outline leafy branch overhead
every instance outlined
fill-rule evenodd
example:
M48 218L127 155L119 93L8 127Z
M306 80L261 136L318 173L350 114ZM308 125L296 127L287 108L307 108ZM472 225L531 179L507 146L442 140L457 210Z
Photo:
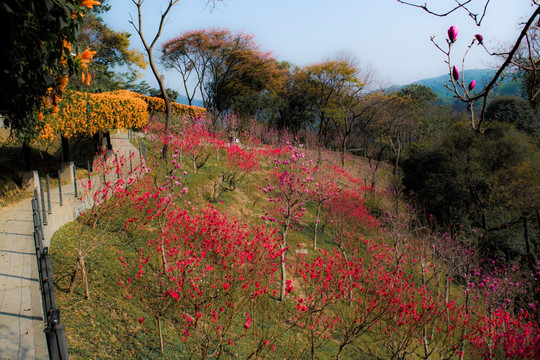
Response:
M0 4L0 32L2 37L1 60L2 64L0 98L0 112L5 115L9 123L23 143L28 144L35 138L43 125L43 119L39 114L48 105L56 106L63 89L67 85L66 76L84 71L90 57L90 52L85 53L77 48L78 37L81 31L85 16L93 7L101 4L94 0L73 1L69 0L45 1L14 0Z

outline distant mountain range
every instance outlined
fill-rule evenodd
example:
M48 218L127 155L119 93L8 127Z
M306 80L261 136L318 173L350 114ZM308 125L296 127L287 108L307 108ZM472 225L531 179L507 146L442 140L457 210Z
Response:
M420 80L413 83L431 88L438 96L442 103L449 104L457 100L452 92L445 87L445 85L450 83L449 74L433 78ZM512 77L508 76L492 91L492 96L522 96L521 83L515 80ZM477 84L475 88L479 91L491 81L496 71L487 69L475 69L471 70L466 70L465 73L467 84L472 80L476 80Z
M444 86L450 82L449 75L445 74L438 77L420 80L412 83L425 86L430 88L436 93L443 104L451 104L455 102L461 103L454 97L452 92ZM521 84L508 75L492 92L492 96L522 96ZM482 69L473 69L471 70L466 70L465 73L467 83L473 80L477 81L476 89L479 91L492 80L496 70ZM177 103L188 104L187 96L180 94L176 100ZM200 107L204 107L203 101L199 99L193 99L192 105Z

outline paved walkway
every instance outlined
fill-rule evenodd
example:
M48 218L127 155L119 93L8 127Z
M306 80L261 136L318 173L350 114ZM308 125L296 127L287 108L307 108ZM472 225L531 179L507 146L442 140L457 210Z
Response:
M37 262L33 236L34 227L32 217L31 199L26 199L16 204L0 209L0 360L49 359L44 332L44 321L37 269ZM45 246L49 246L51 237L59 227L76 219L78 215L92 204L91 192L87 190L86 184L88 179L82 179L77 181L79 198L75 198L73 182L62 186L62 194L63 206L60 206L58 189L51 189L51 206L52 214L47 214L48 223L44 228ZM112 147L121 159L122 155L125 160L121 174L127 174L131 167L136 168L139 164L139 151L129 142L127 134L111 134ZM106 181L114 180L118 177L114 168L106 174ZM92 184L102 184L103 174L92 176ZM107 163L110 169L114 160L114 156L109 156ZM94 161L94 170L99 166Z

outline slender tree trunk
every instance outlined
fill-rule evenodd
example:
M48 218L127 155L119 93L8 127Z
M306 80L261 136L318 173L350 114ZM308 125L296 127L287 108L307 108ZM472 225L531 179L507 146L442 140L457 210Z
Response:
M451 282L448 274L445 274L445 304L448 305L449 301L449 297L450 293ZM450 325L450 318L448 306L446 306L445 307L446 317L447 327L451 326Z
M460 345L461 343L460 349L461 353L459 358L462 360L464 359L465 351L465 340L464 340L467 336L467 326L463 326L461 341ZM470 297L469 292L466 292L465 297L465 308L467 316L469 314L470 302Z
M70 158L69 144L69 140L65 137L62 134L61 138L61 142L62 156L63 162L67 162L71 161Z
M396 158L394 162L393 173L393 175L395 178L398 172L401 149L401 146L399 146L396 152Z
M315 335L313 330L311 330L311 359L314 360L316 359L315 354Z
M85 267L84 258L81 254L79 257L79 260L81 268L83 284L83 286L85 294L85 298L88 300L90 297L89 291L88 280L87 272Z
M86 299L90 299L87 274L84 261L84 257L79 249L77 257L77 261L70 280L70 285L67 293L72 293L75 288L77 278L80 270L82 277L83 287Z
M322 203L319 203L317 207L316 219L315 223L314 232L313 249L316 250L317 250L317 243L318 227L320 212L320 208L321 210Z
M26 171L30 171L34 170L34 166L31 153L31 148L27 142L23 143L23 152L25 168Z
M160 350L163 355L164 352L164 345L163 338L162 327L161 316L159 315L156 317L157 321L159 338Z
M424 357L425 359L429 359L430 358L429 354L430 354L429 342L428 338L429 332L427 326L427 324L424 324L422 330L422 340L424 353ZM423 259L421 262L421 266L422 274L421 272L422 285L426 287L425 272L425 263Z
M77 259L74 270L73 270L70 281L70 285L68 291L70 294L73 292L75 287L76 281L79 271L80 267L79 260L77 257Z
M288 227L286 224L286 226L283 233L283 241L281 247L282 251L283 251L281 255L281 264L280 268L282 277L281 288L280 301L284 301L286 296L286 285L287 277L285 259L285 250L287 246L286 240L286 236L288 231Z

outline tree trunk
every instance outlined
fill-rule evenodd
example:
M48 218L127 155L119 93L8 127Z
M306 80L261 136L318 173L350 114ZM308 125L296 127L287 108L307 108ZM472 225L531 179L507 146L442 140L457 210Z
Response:
M320 208L321 210L322 203L319 203L317 207L316 220L314 230L314 231L313 249L316 250L317 250L317 243L318 227L320 212Z
M110 151L114 150L112 148L112 144L110 136L110 132L108 130L105 134L105 135L107 142L107 150L112 150Z
M88 300L90 298L88 282L87 272L85 267L84 258L81 254L79 257L79 260L82 274L83 288L84 288L85 298Z
M25 168L26 171L30 171L34 170L34 166L31 153L31 149L29 145L25 142L24 144L23 142L23 152Z
M158 316L156 317L157 321L159 338L160 350L163 355L164 351L164 346L162 329L161 316Z
M74 290L76 282L76 281L79 271L80 268L79 259L77 258L76 264L71 276L69 290L68 288L68 293L70 293L71 294Z
M67 162L71 161L70 156L69 144L69 140L65 137L62 134L61 139L61 144L62 152L63 162Z
M77 256L77 261L75 267L71 276L69 290L68 288L68 293L72 293L75 289L77 277L80 270L82 274L82 278L83 286L86 300L90 298L89 291L87 274L84 261L84 258L80 249Z
M401 146L399 146L396 152L396 157L394 163L393 172L393 176L396 177L398 172L401 149Z
M286 241L286 237L288 229L288 227L286 227L283 233L283 241L281 247L282 251L283 251L281 255L281 264L280 268L282 277L281 288L280 301L284 301L286 296L286 285L287 277L285 259L285 250L287 246Z

